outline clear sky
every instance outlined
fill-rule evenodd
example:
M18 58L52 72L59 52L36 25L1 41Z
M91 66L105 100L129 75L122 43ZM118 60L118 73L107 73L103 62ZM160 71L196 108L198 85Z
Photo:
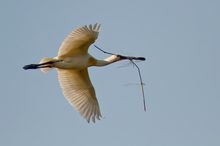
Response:
M220 64L220 0L137 0L133 1L123 0L93 0L89 1L77 0L0 0L0 10L1 69L0 84L1 89L0 96L0 145L5 146L59 146L63 145L88 146L177 146L220 146ZM136 69L132 67L118 68L125 63L120 62L101 68L94 67L89 70L91 79L95 88L102 112L103 120L88 124L68 103L63 96L58 83L56 71L44 74L37 70L33 71L25 71L21 68L26 64L37 63L43 57L51 57L56 56L60 44L68 33L74 28L87 24L93 24L97 22L102 24L102 29L96 44L107 51L119 53L125 55L142 56L146 57L147 61L138 63L144 80L148 109L147 113L143 111L141 92L139 86L126 86L126 84L139 82ZM94 56L100 59L108 57L91 46L89 52Z

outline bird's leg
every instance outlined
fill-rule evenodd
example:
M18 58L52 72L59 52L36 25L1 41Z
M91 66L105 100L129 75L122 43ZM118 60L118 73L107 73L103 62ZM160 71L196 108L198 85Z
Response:
M32 64L26 65L22 68L26 70L31 69L35 69L44 68L53 67L51 65L55 63L54 61L50 61L48 62L47 62L39 64Z

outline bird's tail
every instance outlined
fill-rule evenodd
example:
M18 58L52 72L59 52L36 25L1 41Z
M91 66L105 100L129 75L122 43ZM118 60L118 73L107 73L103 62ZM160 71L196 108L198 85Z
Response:
M53 66L47 66L49 67L41 68L40 69L41 71L45 73L49 72L52 68L53 70ZM40 60L40 64L52 61L54 61L54 59L52 58L44 58Z

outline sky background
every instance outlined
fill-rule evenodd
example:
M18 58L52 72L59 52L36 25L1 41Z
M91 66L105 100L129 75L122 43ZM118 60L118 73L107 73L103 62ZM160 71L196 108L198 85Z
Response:
M79 0L18 0L0 0L0 11L1 68L0 85L0 146L66 146L70 145L83 146L163 146L220 146L220 141L220 39L220 0L137 0L133 1L123 0L93 0L89 1ZM103 117L101 121L88 124L68 103L63 96L57 80L57 75L55 70L47 74L42 74L39 70L25 71L21 68L26 64L37 63L43 57L51 57L56 56L59 46L68 33L74 28L87 24L93 24L97 22L102 23L102 28L96 44L107 51L124 55L143 56L148 59L138 64L141 69L144 82L148 110L144 113L140 87L126 84L139 82L137 70L131 66L120 68L126 62L120 62L101 68L93 67L89 69L91 79L96 90ZM102 59L108 56L91 46L89 52L97 58Z

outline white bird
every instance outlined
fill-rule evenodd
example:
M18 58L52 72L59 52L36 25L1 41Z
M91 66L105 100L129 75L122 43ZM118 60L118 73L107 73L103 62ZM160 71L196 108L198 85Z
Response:
M91 25L80 27L70 33L65 39L62 43L59 49L58 55L53 58L43 58L39 64L33 64L27 65L22 68L27 69L36 69L40 68L42 72L47 72L53 68L57 68L58 75L58 79L64 95L70 104L76 108L76 109L81 115L84 119L85 118L89 123L91 119L94 123L96 119L100 120L101 114L99 105L96 96L94 88L90 80L88 72L88 67L93 66L105 66L107 65L123 59L129 59L125 56L117 55L113 55L103 60L99 60L95 58L88 53L88 49L91 44L94 43L98 36L100 28L100 24Z

